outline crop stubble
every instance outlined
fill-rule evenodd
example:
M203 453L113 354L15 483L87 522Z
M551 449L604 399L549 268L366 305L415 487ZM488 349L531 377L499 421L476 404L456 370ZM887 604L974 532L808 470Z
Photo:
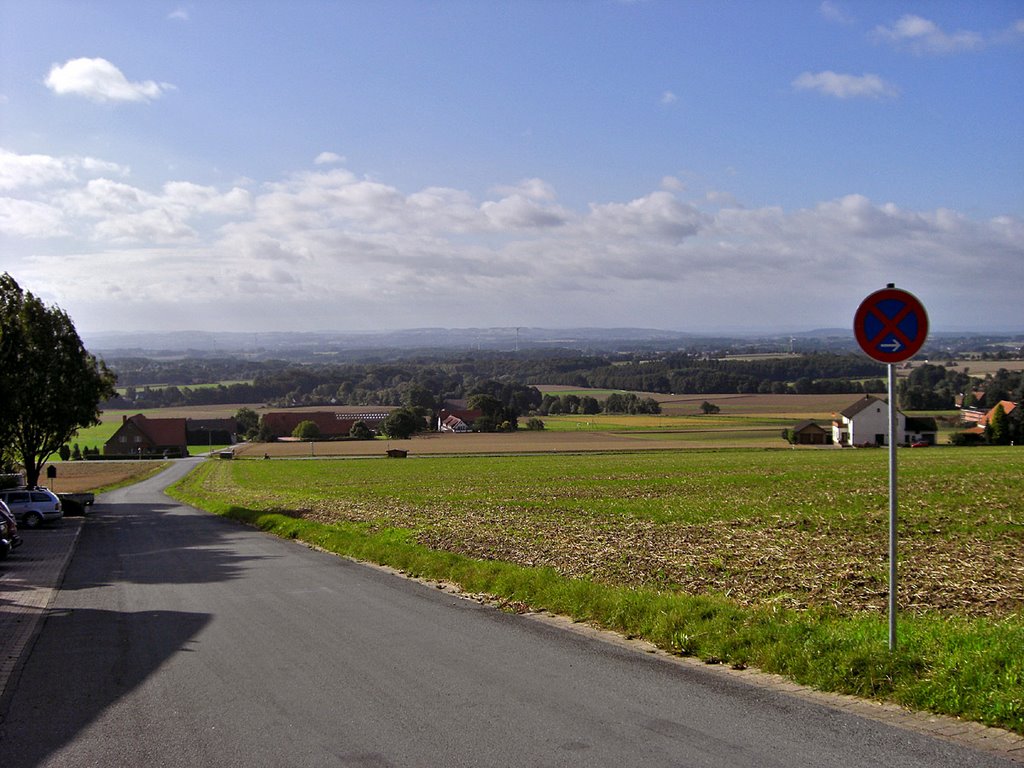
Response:
M648 586L694 594L719 593L743 605L830 606L844 613L887 609L887 501L884 475L867 455L852 451L801 461L782 451L633 456L528 457L427 459L404 463L333 461L330 472L308 475L311 462L260 462L254 476L237 462L230 485L248 504L330 524L342 521L409 530L422 545L479 558L552 568L565 575L621 585ZM981 452L941 456L936 453L909 466L901 531L898 599L902 610L966 616L1002 616L1019 613L1024 605L1024 567L1019 556L1024 540L1019 480L986 490L977 473L988 463ZM1006 470L1000 477L1021 476L1017 453L992 454ZM301 490L285 478L303 463ZM218 468L220 490L224 490L227 468ZM267 487L285 488L282 493L267 493Z

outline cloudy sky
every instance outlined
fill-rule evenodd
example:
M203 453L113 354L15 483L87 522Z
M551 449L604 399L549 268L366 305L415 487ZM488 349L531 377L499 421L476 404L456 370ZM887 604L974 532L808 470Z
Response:
M80 330L366 330L437 326L626 326L698 331L848 328L862 298L891 282L916 294L928 309L933 330L1024 329L1024 11L1020 0L963 2L597 0L185 2L0 0L0 269L70 314Z

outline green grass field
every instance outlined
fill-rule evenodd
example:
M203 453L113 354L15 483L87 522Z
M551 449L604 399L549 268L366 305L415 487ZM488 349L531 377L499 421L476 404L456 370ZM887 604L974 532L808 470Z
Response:
M383 563L426 577L451 581L472 592L493 594L510 606L550 610L648 639L673 652L736 665L751 664L815 687L892 700L911 707L952 714L1024 732L1024 565L1024 450L1008 448L900 450L900 644L896 653L887 652L887 463L885 450L736 450L542 456L415 458L407 460L296 460L207 462L173 491L188 502L351 556Z

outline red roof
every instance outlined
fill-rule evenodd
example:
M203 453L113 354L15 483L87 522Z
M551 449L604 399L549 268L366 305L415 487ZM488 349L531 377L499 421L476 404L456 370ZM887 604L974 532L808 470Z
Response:
M185 418L149 418L142 414L137 414L127 419L142 433L147 437L154 446L183 446L187 443Z

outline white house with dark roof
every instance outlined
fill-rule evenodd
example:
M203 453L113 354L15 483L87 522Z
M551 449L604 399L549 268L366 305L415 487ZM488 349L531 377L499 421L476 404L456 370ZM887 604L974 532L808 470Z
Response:
M869 395L862 398L836 415L833 422L833 441L835 445L854 446L869 444L880 445L887 445L888 425L888 401ZM897 444L902 442L905 430L905 416L897 410L896 416L895 437Z
M862 398L836 415L833 421L833 444L844 446L881 445L888 445L888 401L868 395ZM897 408L895 430L895 440L897 444L910 443L926 443L934 446L937 436L937 427L935 419L930 417L907 417Z

